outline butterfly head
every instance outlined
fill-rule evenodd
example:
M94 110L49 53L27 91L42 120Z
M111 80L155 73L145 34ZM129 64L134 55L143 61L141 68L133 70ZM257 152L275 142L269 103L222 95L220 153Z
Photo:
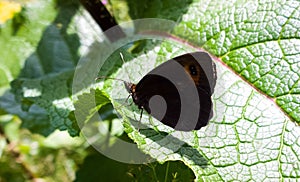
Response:
M136 85L132 83L128 82L124 82L125 87L128 93L131 95L134 93L135 93L135 89Z

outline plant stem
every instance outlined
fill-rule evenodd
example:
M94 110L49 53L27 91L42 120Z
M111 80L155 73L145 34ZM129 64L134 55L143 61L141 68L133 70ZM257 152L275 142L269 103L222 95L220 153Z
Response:
M167 182L168 175L169 167L169 162L168 160L167 164L165 176L165 182Z

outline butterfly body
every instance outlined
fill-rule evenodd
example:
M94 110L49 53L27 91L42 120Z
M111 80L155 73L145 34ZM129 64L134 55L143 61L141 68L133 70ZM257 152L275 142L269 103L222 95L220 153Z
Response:
M209 120L212 116L212 107L211 96L214 91L214 87L216 82L216 72L215 65L208 54L204 52L194 52L171 59L155 68L142 78L138 84L125 83L125 87L132 97L133 101L139 108L144 110L158 120L176 130L184 131L199 130L201 127L206 126Z

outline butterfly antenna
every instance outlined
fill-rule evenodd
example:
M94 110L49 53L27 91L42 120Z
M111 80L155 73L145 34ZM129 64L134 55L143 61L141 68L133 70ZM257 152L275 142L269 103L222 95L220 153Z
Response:
M126 73L129 80L130 83L131 81L131 80L129 76L130 75L125 65L125 61L122 53L120 51L119 55L120 53L120 57L123 63L125 72Z

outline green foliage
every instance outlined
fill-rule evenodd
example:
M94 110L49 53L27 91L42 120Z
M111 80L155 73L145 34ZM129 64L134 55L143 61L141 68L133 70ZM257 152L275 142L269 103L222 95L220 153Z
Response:
M0 65L0 94L0 110L1 116L20 117L22 127L47 137L56 130L67 130L70 136L78 136L83 125L89 122L93 116L100 114L103 121L99 124L108 125L117 117L108 106L112 104L122 117L125 132L141 151L159 162L154 164L136 166L118 163L96 153L87 157L76 174L77 181L100 179L109 179L134 181L145 181L149 179L157 181L184 181L194 178L187 166L193 171L197 181L228 181L233 180L248 181L277 180L281 181L298 178L300 173L299 147L300 99L299 31L299 1L293 1L203 1L199 0L189 1L142 1L138 3L128 0L126 8L131 18L163 18L176 21L172 34L178 38L148 42L138 41L123 46L110 57L98 74L123 79L129 78L136 83L149 71L159 64L171 58L184 53L202 49L211 53L217 65L218 77L215 94L213 96L215 114L208 126L194 132L179 132L167 127L145 113L139 125L140 112L135 105L127 106L123 103L128 95L122 82L110 80L95 82L86 80L98 75L89 75L89 71L99 68L88 65L85 77L74 77L76 67L84 49L90 45L91 59L94 53L106 50L104 42L100 42L100 49L87 39L97 37L93 34L97 28L91 27L87 20L82 22L83 16L76 1L53 1L49 0L29 3L25 6L17 25L12 20L1 26L0 35L1 60ZM37 139L28 134L31 141L40 140L41 149L35 157L30 156L21 139L23 130L8 129L16 119L6 120L1 117L0 148L1 166L5 166L0 172L4 179L12 178L16 181L32 178L22 164L36 165L34 163L49 155L59 161L68 161L77 166L85 155L84 144L65 148L61 145L47 146L43 139ZM16 141L20 146L14 153L29 157L18 165L13 162L16 156L10 155L9 147L12 141ZM48 172L42 170L33 174L39 177L56 175L52 180L58 179L68 172L54 171ZM124 136L124 132L119 130L120 121L113 134L118 137ZM115 0L111 2L112 9L122 9ZM124 53L126 63L123 64L119 58L119 51ZM79 79L80 86L73 88L74 78ZM49 161L53 168L60 168L61 164ZM46 164L41 164L36 166L41 170ZM133 50L131 46L139 43L138 47ZM11 137L10 133L22 133ZM185 40L195 47L184 44ZM115 168L114 173L109 176L110 171ZM79 152L71 152L81 147ZM76 167L71 169L73 176ZM66 179L74 180L75 176ZM82 28L88 32L82 33ZM116 141L111 141L112 147Z
M133 181L141 181L145 182L150 181L192 181L194 178L192 171L181 162L169 161L162 165L158 163L152 163L145 165L137 165L121 163L114 160L108 158L98 153L86 157L84 162L80 168L76 175L76 182L110 181L122 181L126 182ZM94 168L96 170L90 170Z
M3 149L3 153L0 159L1 170L0 171L0 181L25 181L42 179L46 181L72 181L75 176L75 171L77 168L78 164L82 163L87 152L83 138L71 138L67 132L55 132L46 138L39 135L34 135L26 130L20 130L20 121L14 117L2 116L0 119L0 125L3 130L0 135L0 139L5 136L6 147Z

